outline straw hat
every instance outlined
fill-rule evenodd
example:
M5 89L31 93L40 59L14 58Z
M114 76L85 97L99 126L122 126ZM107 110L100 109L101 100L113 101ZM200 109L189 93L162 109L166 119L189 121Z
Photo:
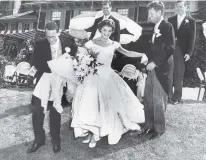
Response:
M86 31L84 30L79 30L71 28L69 29L69 33L72 37L76 38L84 40L82 39L88 39L88 36Z

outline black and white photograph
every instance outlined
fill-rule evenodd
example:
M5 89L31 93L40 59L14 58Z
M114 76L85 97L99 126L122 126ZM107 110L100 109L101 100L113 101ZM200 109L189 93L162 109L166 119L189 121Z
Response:
M206 8L206 1L202 0L95 0L7 0L0 0L0 160L206 160Z

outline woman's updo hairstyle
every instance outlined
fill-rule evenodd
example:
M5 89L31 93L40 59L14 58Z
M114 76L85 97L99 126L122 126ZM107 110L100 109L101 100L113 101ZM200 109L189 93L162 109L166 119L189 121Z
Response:
M112 32L114 32L115 28L115 22L111 19L106 19L98 23L98 28L100 33L101 32L102 28L106 26L111 27L112 28Z

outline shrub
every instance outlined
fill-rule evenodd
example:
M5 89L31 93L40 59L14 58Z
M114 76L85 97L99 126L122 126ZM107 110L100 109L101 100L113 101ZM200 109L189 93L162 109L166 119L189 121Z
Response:
M198 67L204 72L206 72L206 39L203 35L203 33L202 22L198 22L197 23L197 32L196 43L194 53L192 57L191 56L191 60L186 63L186 69L185 73L184 86L189 87L197 87L199 84L199 79L196 72L196 67ZM199 1L199 9L195 18L203 21L203 22L206 21L206 2L204 1Z
M24 42L23 43L23 47L20 51L16 58L15 63L17 64L23 61L25 61L29 63L31 63L31 59L33 54L34 48L34 39L29 39Z

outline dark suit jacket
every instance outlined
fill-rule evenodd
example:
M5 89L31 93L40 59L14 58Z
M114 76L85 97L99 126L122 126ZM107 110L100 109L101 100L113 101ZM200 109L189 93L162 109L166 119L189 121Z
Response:
M175 32L175 37L177 38L178 42L179 45L181 49L183 54L190 54L188 55L192 56L194 50L196 35L196 21L192 17L187 15L183 21L179 29L177 29L177 15L174 16L169 18L168 17L168 21L173 25ZM186 22L188 19L188 23Z
M112 16L110 16L109 19L112 19L115 23L115 30L110 37L111 40L119 42L120 40L120 26L119 21ZM94 38L96 31L97 31L99 22L101 22L103 20L103 16L101 17L96 19L92 27L91 27L85 30L88 32L91 32L90 40Z
M32 60L32 64L37 70L36 75L35 75L37 79L36 84L37 84L42 75L46 72L47 73L51 73L51 71L47 63L47 61L52 60L51 54L51 50L49 41L45 38L37 42L36 43L34 51ZM62 47L62 54L65 53L65 41L64 41L60 38L61 43Z
M175 41L174 30L171 24L163 20L160 24L158 29L160 30L160 36L155 38L154 43L151 43L150 51L147 54L149 61L150 62L154 62L157 66L155 69L156 74L158 79L159 79L160 83L167 94L169 93L169 87L168 83L169 83L172 72L173 63L173 55L175 48Z

